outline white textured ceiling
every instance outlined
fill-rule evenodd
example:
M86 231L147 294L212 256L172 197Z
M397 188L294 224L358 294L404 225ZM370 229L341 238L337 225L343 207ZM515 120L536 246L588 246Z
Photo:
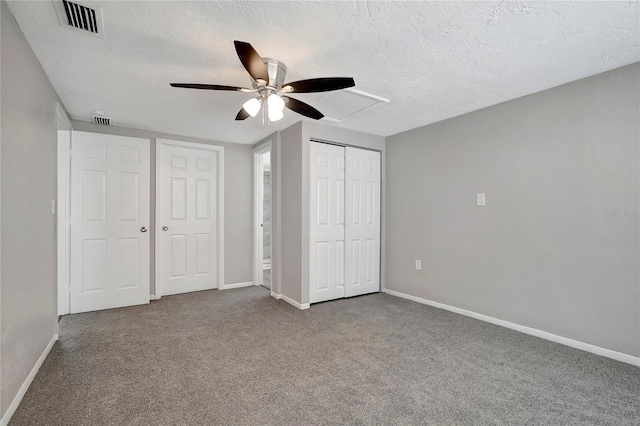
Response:
M104 9L104 40L60 27L52 2L10 1L9 6L73 119L89 120L92 110L103 110L117 125L233 142L252 143L301 119L300 115L287 111L283 120L266 127L256 118L236 123L235 115L249 95L237 92L215 92L170 88L168 82L196 82L248 86L248 77L234 53L233 39L251 43L262 56L280 59L289 69L287 81L323 76L353 76L357 89L390 99L390 104L356 114L336 126L387 136L512 99L640 60L640 9L638 1L610 2L279 2L83 1Z

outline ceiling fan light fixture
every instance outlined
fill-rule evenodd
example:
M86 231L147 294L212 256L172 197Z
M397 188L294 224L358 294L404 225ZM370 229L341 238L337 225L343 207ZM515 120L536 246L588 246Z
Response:
M272 58L261 57L249 43L235 40L234 43L238 57L243 66L251 77L252 89L234 86L193 83L169 83L173 87L205 90L234 91L246 93L257 93L257 97L247 100L235 117L235 121L242 121L250 117L255 117L262 109L263 125L265 123L266 114L271 122L281 120L284 116L283 111L285 107L303 116L316 120L322 119L324 115L316 109L302 101L285 95L289 93L311 93L335 91L355 86L355 80L350 77L337 77L315 78L284 83L287 70L286 66L281 62Z
M276 109L269 107L268 109L268 113L269 121L273 122L281 120L284 116L284 112L280 109Z
M246 112L253 117L257 115L260 110L261 106L261 101L257 98L251 98L243 104L243 107Z
M267 100L269 111L277 110L278 111L283 111L285 104L284 100L279 96L275 94L270 94L267 99Z

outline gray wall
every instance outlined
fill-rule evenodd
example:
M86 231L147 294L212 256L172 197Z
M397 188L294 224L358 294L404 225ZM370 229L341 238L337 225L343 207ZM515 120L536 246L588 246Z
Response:
M640 64L635 64L387 138L387 275L386 288L461 308L634 356L640 356L639 174L640 108ZM486 207L476 207L476 193L486 192ZM414 259L422 259L422 272L414 270Z
M277 170L281 177L281 220L280 239L281 257L280 261L281 271L279 286L280 293L298 302L302 300L301 286L302 266L302 187L302 122L299 122L280 132L280 164Z
M358 146L381 151L383 166L385 159L385 137L348 130L308 121L301 121L280 132L281 144L281 160L279 170L282 176L282 254L282 272L281 293L302 304L309 304L309 206L309 176L310 148L311 138L346 145ZM383 192L382 202L383 210L385 201ZM384 244L384 227L382 240Z
M74 130L151 139L151 229L155 229L155 138L167 139L223 146L225 159L225 222L224 226L225 250L225 284L230 284L252 281L252 232L252 214L253 168L252 147L248 145L221 142L143 130L112 126L106 127L83 121L71 120ZM152 266L151 271L152 288L150 293L154 294L155 272ZM151 235L151 247L155 245L155 234ZM151 264L154 265L154 251L151 250Z
M1 25L0 43L1 83L1 198L1 259L0 322L1 326L0 355L0 416L3 416L38 359L57 331L55 252L55 222L50 210L51 199L55 199L57 126L56 108L57 96L6 4L3 0L0 5Z

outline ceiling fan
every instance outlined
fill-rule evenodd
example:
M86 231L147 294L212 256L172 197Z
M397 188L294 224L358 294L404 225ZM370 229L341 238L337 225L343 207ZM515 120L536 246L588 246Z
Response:
M178 83L171 83L171 87L210 90L235 91L258 94L244 103L234 120L246 120L249 116L254 117L262 110L266 111L269 121L277 121L283 118L283 111L285 107L304 116L317 120L325 116L313 107L297 99L285 95L288 94L322 92L333 91L355 86L354 79L349 77L334 77L309 79L283 84L287 69L283 63L275 59L269 58L262 58L250 44L242 41L234 41L236 51L241 62L251 77L252 89L233 86L206 84Z

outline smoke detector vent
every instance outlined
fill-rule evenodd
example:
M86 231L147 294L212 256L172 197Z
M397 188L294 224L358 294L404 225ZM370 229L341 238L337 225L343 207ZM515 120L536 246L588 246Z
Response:
M92 115L92 122L96 124L106 126L110 126L111 124L111 118L104 116L104 113L101 111L95 111Z
M102 38L104 37L103 20L102 8L93 7L74 1L62 0L54 3L60 24L65 27L71 29L87 34Z

